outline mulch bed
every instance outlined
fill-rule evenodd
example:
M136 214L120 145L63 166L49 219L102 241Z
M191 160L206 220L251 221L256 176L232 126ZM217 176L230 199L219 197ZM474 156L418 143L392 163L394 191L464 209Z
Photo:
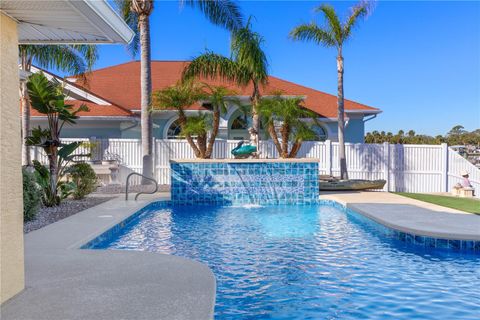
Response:
M52 223L70 216L79 212L95 206L105 202L116 197L88 197L81 200L75 200L71 199L65 200L57 207L41 207L38 211L34 220L30 221L24 223L24 234L41 228Z

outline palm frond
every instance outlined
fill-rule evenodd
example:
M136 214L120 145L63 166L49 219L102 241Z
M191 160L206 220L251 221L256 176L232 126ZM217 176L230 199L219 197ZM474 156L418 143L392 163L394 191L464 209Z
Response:
M211 128L212 118L211 120L211 115L204 113L197 113L199 114L187 117L186 122L183 126L181 130L181 135L185 136L189 135L194 136L206 135Z
M153 109L172 109L181 110L196 103L201 100L205 99L206 95L203 89L203 86L198 83L192 81L192 82L179 83L175 85L160 90L153 93L153 101L152 105Z
M98 58L98 47L94 45L72 45L73 49L82 57L85 62L87 71L91 70L95 64Z
M204 13L207 18L213 23L220 26L227 28L229 30L233 31L237 30L241 28L243 22L243 18L240 10L238 6L235 1L227 0L181 0L181 3L184 3L190 6L190 7L197 8Z
M360 3L352 8L352 12L351 14L348 18L343 28L344 40L348 39L351 33L351 31L355 26L359 20L359 19L364 17L368 14L369 10L368 10L371 6L369 2L360 2Z
M264 40L262 36L256 32L251 31L250 24L238 30L232 34L231 49L233 59L240 65L249 71L254 79L259 83L266 84L268 80L268 63L266 55L262 48Z
M322 12L328 24L328 28L330 29L332 34L334 35L336 40L339 44L343 42L344 37L343 36L343 28L342 28L340 20L336 13L334 8L330 5L326 4L322 4L315 9L315 12Z
M227 112L228 102L236 105L240 105L240 102L238 98L234 97L237 93L235 91L223 86L212 86L208 84L204 84L204 86L207 90L206 94L209 95L207 99L212 105L216 109L220 111L220 113L224 114Z
M187 81L196 78L200 78L213 79L220 78L225 81L232 81L241 86L246 86L251 79L251 75L248 70L239 65L238 63L224 56L207 51L207 52L195 58L187 65L182 74L182 81Z
M114 0L115 8L119 14L124 20L129 27L131 28L134 33L134 36L132 40L128 45L127 49L134 58L139 51L140 43L138 24L138 16L131 10L132 0Z
M26 58L42 68L49 69L56 69L74 75L80 75L91 69L97 60L98 54L97 47L92 45L20 45L20 53L26 56Z
M303 24L296 27L290 32L290 37L294 40L307 41L311 41L317 44L322 45L329 47L336 46L337 44L336 40L333 34L328 30L326 30L318 26L316 23L313 22L308 24Z

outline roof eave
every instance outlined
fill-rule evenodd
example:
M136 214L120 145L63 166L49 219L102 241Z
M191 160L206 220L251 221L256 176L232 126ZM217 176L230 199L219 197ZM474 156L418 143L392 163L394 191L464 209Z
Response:
M72 18L77 19L73 22L67 19L63 22L58 22L53 13L49 15L45 13L48 9L47 4L42 8L45 10L39 10L34 6L29 7L25 5L25 1L0 1L0 11L18 22L18 38L19 44L76 44L117 43L127 44L134 38L134 33L125 22L113 9L106 1L94 1L80 0L74 1L62 0L58 0L58 6L62 6L62 13L66 13ZM77 29L78 23L84 27L83 32ZM37 4L41 6L41 0Z

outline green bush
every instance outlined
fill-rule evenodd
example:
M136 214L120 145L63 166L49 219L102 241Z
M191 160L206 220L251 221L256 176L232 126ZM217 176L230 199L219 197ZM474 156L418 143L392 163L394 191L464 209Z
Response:
M35 176L31 173L26 170L27 169L22 169L23 179L23 191L24 217L24 221L29 221L34 219L39 207L41 200L41 196L40 191L36 183Z
M77 163L71 166L67 169L67 173L69 177L72 181L75 186L74 190L72 194L74 199L83 199L87 195L95 190L97 183L97 177L94 171L91 166L87 163Z

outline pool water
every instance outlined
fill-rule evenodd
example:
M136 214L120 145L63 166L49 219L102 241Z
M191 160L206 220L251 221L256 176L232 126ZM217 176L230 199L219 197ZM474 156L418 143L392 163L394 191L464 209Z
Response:
M148 207L114 235L95 244L95 248L151 251L182 256L200 261L210 266L217 278L217 295L215 315L218 319L456 319L480 319L480 258L478 254L410 246L400 241L382 236L375 224L361 216L330 205L320 205L249 207Z

